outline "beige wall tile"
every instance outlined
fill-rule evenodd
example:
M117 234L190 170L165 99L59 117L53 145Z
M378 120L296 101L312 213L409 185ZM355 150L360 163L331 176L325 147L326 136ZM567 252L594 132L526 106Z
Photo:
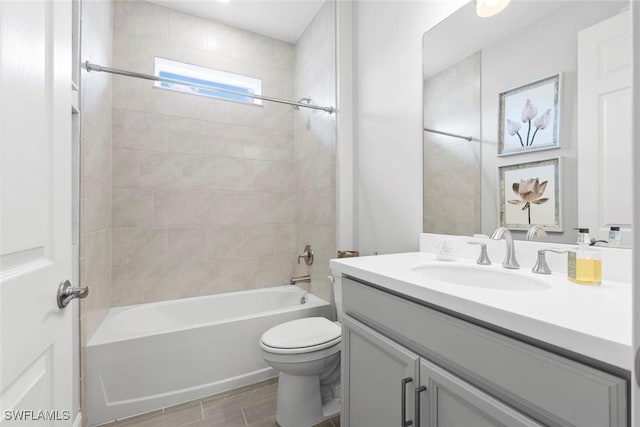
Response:
M270 160L272 159L271 148L273 137L272 133L262 128L245 127L244 129L242 145L242 158L255 159Z
M121 231L120 241L121 263L123 266L132 265L155 265L166 264L170 259L168 253L168 234L167 229L161 228L126 228Z
M155 151L168 151L168 136L167 117L160 115L152 114L129 110L124 110L124 129L123 148Z
M210 138L208 122L200 120L192 120L175 117L169 117L168 122L168 146L170 152L193 154L204 154L207 143Z
M195 224L196 212L196 205L198 198L198 194L190 192L174 191L156 191L154 194L154 203L155 225L160 226L189 226Z
M169 10L169 40L173 43L182 46L203 50L207 50L208 36L208 24L206 20L188 14L173 10Z
M246 32L242 33L243 47L243 52L246 58L252 61L252 64L272 64L274 60L273 57L273 47L274 39L251 32Z
M129 77L119 76L113 76L113 108L125 109L151 113L153 110L153 103L149 101L152 99L154 91L152 82L147 80L135 79Z
M234 124L245 126L262 127L264 126L264 111L263 107L254 105L247 105L239 103L230 103L230 122Z
M197 198L195 202L195 222L193 225L210 227L218 225L220 221L221 209L219 205L219 201L221 197L219 193L215 192L204 192L196 194Z
M288 105L273 103L264 103L264 127L270 129L274 129L286 131L293 131L293 116L294 110Z
M207 30L207 50L222 55L235 58L243 56L243 30L238 29L216 22L209 22Z
M192 102L194 106L193 118L200 120L204 120L209 122L226 123L230 121L230 102L202 96L203 97L193 97Z
M217 173L218 163L217 158L201 156L183 156L181 159L181 177L180 179L181 187L187 190L214 190L218 188Z
M294 113L295 154L296 162L295 170L296 190L296 248L303 248L305 244L311 244L314 249L315 259L311 267L295 265L295 274L304 274L308 272L312 278L309 290L324 299L331 301L331 288L326 278L329 273L329 260L335 256L335 117L318 111L300 109ZM333 70L335 66L334 44L335 40L335 2L326 2L307 28L295 46L294 79L295 97L310 96L315 104L326 105L335 105L335 83Z
M319 154L300 159L296 163L296 169L295 173L296 181L296 191L302 191L328 187L332 186L333 176L332 174L335 169L335 161L330 154Z
M196 118L195 105L192 98L199 98L199 95L195 95L187 94L171 90L161 88L157 88L152 92L153 111L157 114L165 116L177 116L185 118Z
M83 128L85 132L81 132L80 148L81 152L81 170L82 178L86 180L90 179L101 182L109 182L110 178L110 166L111 150L106 148L110 145L110 133L99 132L94 130L91 134L87 135L88 132L92 130L93 125L86 123Z
M87 285L95 282L103 276L109 273L110 267L110 230L106 229L97 232L84 234L83 244L81 246L81 257L85 259L83 264L84 270L83 276Z
M153 36L166 38L168 34L168 9L148 2L140 1L131 1L123 0L123 21L122 29L131 35L142 36Z
M335 182L327 175L335 172L334 161L335 145L326 142L332 122L320 121L324 113L311 115L277 104L247 105L153 88L153 83L124 78L113 78L113 150L107 145L113 164L111 207L114 228L110 252L113 260L111 301L114 305L144 302L230 291L287 282L292 274L298 246L296 219L311 223L332 224L327 201L336 200L325 194ZM297 64L298 46L155 5L136 2L116 2L113 28L117 61L144 72L153 73L154 56L158 56L260 78L266 95L295 98L294 86L304 92L300 96L314 95L314 102L323 97L327 84L322 76L327 44L318 40L326 35L318 29L305 43L317 52L305 57L304 64ZM328 226L304 235L316 240L323 254L332 243ZM296 191L309 192L303 196L306 207L296 214ZM294 85L294 67L298 70L314 70L312 76L297 75L298 82ZM129 13L148 13L143 17L128 18ZM303 160L303 167L295 167L296 158ZM323 63L319 72L310 64ZM101 132L91 128L88 136ZM98 109L101 103L88 99ZM299 137L307 142L298 146Z
M137 59L142 67L140 72L151 74L154 74L155 70L155 58L158 57L177 61L181 61L183 58L183 51L182 46L167 41L166 38L160 37L142 36L138 38L138 54Z
M239 258L243 256L242 227L216 227L207 229L207 251L209 260Z
M112 269L111 280L111 306L120 306L140 303L144 301L144 300L140 294L139 277L139 270L137 265L130 266Z
M273 226L273 251L274 255L286 255L290 256L296 253L295 240L295 224L282 224Z
M162 189L176 189L180 188L182 173L182 159L180 155L172 153L140 152L139 161L138 186L143 188Z
M335 193L331 187L326 189L305 191L296 193L296 223L315 225L322 225L331 226L335 224Z
M139 184L138 180L139 176L139 151L116 149L112 149L112 184L113 188L136 188Z
M112 113L112 148L122 148L123 144L124 122L124 113L122 109L113 108Z
M180 283L181 277L181 269L179 264L166 264L162 265L147 266L143 265L139 266L139 286L140 298L146 302L152 302L180 298L182 292Z
M168 230L169 250L169 262L174 263L179 263L190 262L194 263L207 261L206 230L201 228L171 228Z
M220 260L219 279L219 285L220 289L225 291L247 289L252 286L253 279L253 275L251 259L247 258L241 259L226 259Z
M228 56L192 48L187 47L182 49L183 51L183 61L187 63L197 65L203 67L217 70L228 71L233 70L236 60Z
M206 295L218 293L219 282L218 263L214 262L199 263L186 263L181 265L182 272L181 277L181 296L186 297Z
M256 224L260 222L257 215L261 205L261 194L257 193L246 193L222 192L217 196L218 204L218 224L222 226L239 226Z
M110 225L110 213L111 185L108 183L101 182L90 179L85 179L82 183L82 197L80 201L81 207L81 217L80 219L81 233L92 233L101 230L107 229Z
M292 192L294 188L295 170L294 165L291 163L264 161L254 161L253 165L255 177L255 188L257 191L270 192L284 192L288 193Z
M287 284L288 284L293 274L293 263L291 255L285 256L276 256L255 258L253 265L253 280L252 287L257 288Z
M122 228L112 228L111 231L111 268L120 267L122 266L122 237L124 232Z
M293 163L295 158L295 152L294 135L292 131L273 130L273 137L267 150L271 155L270 161L271 160Z
M274 238L274 226L269 224L260 224L242 228L242 253L249 257L264 256L268 256L273 254Z
M293 66L294 62L294 46L290 43L278 40L274 40L272 45L273 51L273 64L277 67L286 70L291 70Z
M216 179L219 189L225 191L252 191L254 188L253 164L251 160L228 158L217 158Z
M114 227L137 227L152 226L154 223L154 197L153 192L149 190L127 189L120 189L114 188L112 191L112 223Z
M294 195L291 193L262 193L261 197L260 216L260 220L265 223L284 224L294 223L294 216L295 210Z
M226 123L209 123L208 131L210 138L207 143L206 153L210 155L225 157L242 157L243 153L243 147L245 127Z

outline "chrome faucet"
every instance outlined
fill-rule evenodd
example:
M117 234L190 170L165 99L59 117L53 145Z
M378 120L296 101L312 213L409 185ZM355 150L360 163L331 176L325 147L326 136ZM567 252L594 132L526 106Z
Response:
M527 232L526 239L528 241L532 241L537 237L538 237L542 238L547 236L546 232L541 226L537 225L531 225L528 230Z
M495 230L490 239L499 240L504 238L506 242L506 251L505 258L503 262L503 267L509 269L516 269L520 268L520 266L516 259L515 253L514 242L510 230L504 227L500 227Z

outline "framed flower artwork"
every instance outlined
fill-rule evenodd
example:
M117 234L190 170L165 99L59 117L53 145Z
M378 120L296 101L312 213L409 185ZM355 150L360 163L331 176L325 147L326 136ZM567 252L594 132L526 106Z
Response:
M559 138L560 96L561 74L555 75L499 94L498 155L503 156L527 152L559 148Z
M561 158L556 158L547 160L503 166L498 168L499 176L499 225L514 230L526 230L532 225L538 225L548 232L562 232L561 211L560 201L561 173Z

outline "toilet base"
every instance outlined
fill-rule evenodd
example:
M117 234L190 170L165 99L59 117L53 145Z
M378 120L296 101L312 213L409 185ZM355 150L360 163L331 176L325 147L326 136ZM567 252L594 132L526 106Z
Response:
M320 379L318 375L304 376L290 375L280 372L279 379L277 401L276 420L279 426L284 427L311 427L328 419L338 416L340 412L340 401L336 398L327 401L323 404L320 389Z

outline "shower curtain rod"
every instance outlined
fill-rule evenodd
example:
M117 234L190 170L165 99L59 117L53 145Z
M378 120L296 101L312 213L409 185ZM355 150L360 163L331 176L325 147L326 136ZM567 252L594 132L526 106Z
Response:
M286 100L260 95L242 93L219 88L213 88L209 86L192 83L187 83L177 80L145 74L114 68L94 64L87 60L84 64L85 68L88 72L94 71L103 72L125 76L155 81L164 82L190 87L198 88L247 97L273 102L290 105L294 107L298 107L309 108L317 110L321 110L331 114L335 113L335 109L332 105L328 107Z
M464 139L468 141L472 141L473 138L470 136L465 136L457 134L446 132L428 128L424 128L424 131L428 132L433 133L439 134L456 138Z

